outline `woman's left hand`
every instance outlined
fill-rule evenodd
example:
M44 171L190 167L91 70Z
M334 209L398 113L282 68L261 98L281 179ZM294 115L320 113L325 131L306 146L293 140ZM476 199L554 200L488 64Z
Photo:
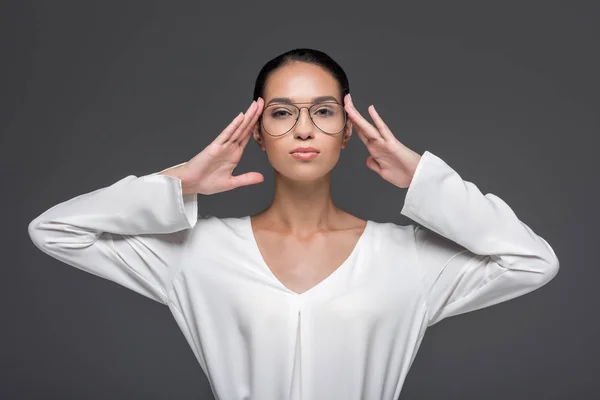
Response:
M370 154L366 161L366 165L371 169L378 173L382 178L400 188L408 188L411 182L418 164L421 158L420 155L399 142L375 110L374 106L370 106L368 110L376 126L371 125L356 109L349 94L344 97L345 108L349 118L362 141L366 146Z

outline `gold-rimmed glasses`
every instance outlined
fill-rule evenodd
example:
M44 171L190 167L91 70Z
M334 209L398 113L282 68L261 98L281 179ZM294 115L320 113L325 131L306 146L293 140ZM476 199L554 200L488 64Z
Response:
M295 104L310 104L308 103L277 103L268 105L262 112L260 119L263 129L271 136L277 137L282 136L291 131L298 122L301 110L304 108L308 109L310 119L317 128L328 135L334 135L339 133L345 128L347 117L344 107L340 103L331 101L317 102L310 106L299 107Z

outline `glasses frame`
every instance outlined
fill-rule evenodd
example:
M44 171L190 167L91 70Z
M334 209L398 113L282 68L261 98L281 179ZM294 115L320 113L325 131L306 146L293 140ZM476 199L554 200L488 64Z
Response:
M325 101L323 102L314 103L310 102L278 103L269 104L263 111L272 106L281 105L292 105L298 109L298 113L295 121L292 127L287 131L283 133L278 135L274 135L268 132L264 126L262 118L263 118L263 114L259 117L259 121L261 128L269 135L273 137L281 137L285 135L294 129L298 122L302 109L306 108L308 112L311 123L318 129L322 132L327 135L334 136L342 132L346 126L347 122L347 112L342 104L336 101ZM343 111L344 119L344 123L340 131L334 133L330 133L326 132L319 128L312 118L311 111L312 108L318 105L322 105L324 104L336 104L341 106ZM310 107L306 106L300 107L296 106L296 104L312 104Z

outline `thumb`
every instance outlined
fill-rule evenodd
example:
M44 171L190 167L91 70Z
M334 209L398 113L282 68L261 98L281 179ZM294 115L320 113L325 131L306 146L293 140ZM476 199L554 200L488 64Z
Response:
M260 183L264 181L264 176L257 172L250 172L240 175L236 176L232 176L232 180L235 188L242 186L252 185Z

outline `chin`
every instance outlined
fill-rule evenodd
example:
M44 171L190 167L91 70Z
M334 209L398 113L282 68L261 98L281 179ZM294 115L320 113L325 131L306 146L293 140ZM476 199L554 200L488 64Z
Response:
M291 165L286 165L285 168L278 169L279 174L291 181L306 182L312 182L321 180L327 177L330 173L333 167L329 168L325 166L307 163Z
M322 152L317 158L306 160L299 160L293 157L288 153L281 153L276 156L276 159L272 159L267 152L267 156L272 167L276 173L289 180L293 181L308 182L317 181L327 176L335 166L339 159L339 154L333 158L324 158L326 153Z

